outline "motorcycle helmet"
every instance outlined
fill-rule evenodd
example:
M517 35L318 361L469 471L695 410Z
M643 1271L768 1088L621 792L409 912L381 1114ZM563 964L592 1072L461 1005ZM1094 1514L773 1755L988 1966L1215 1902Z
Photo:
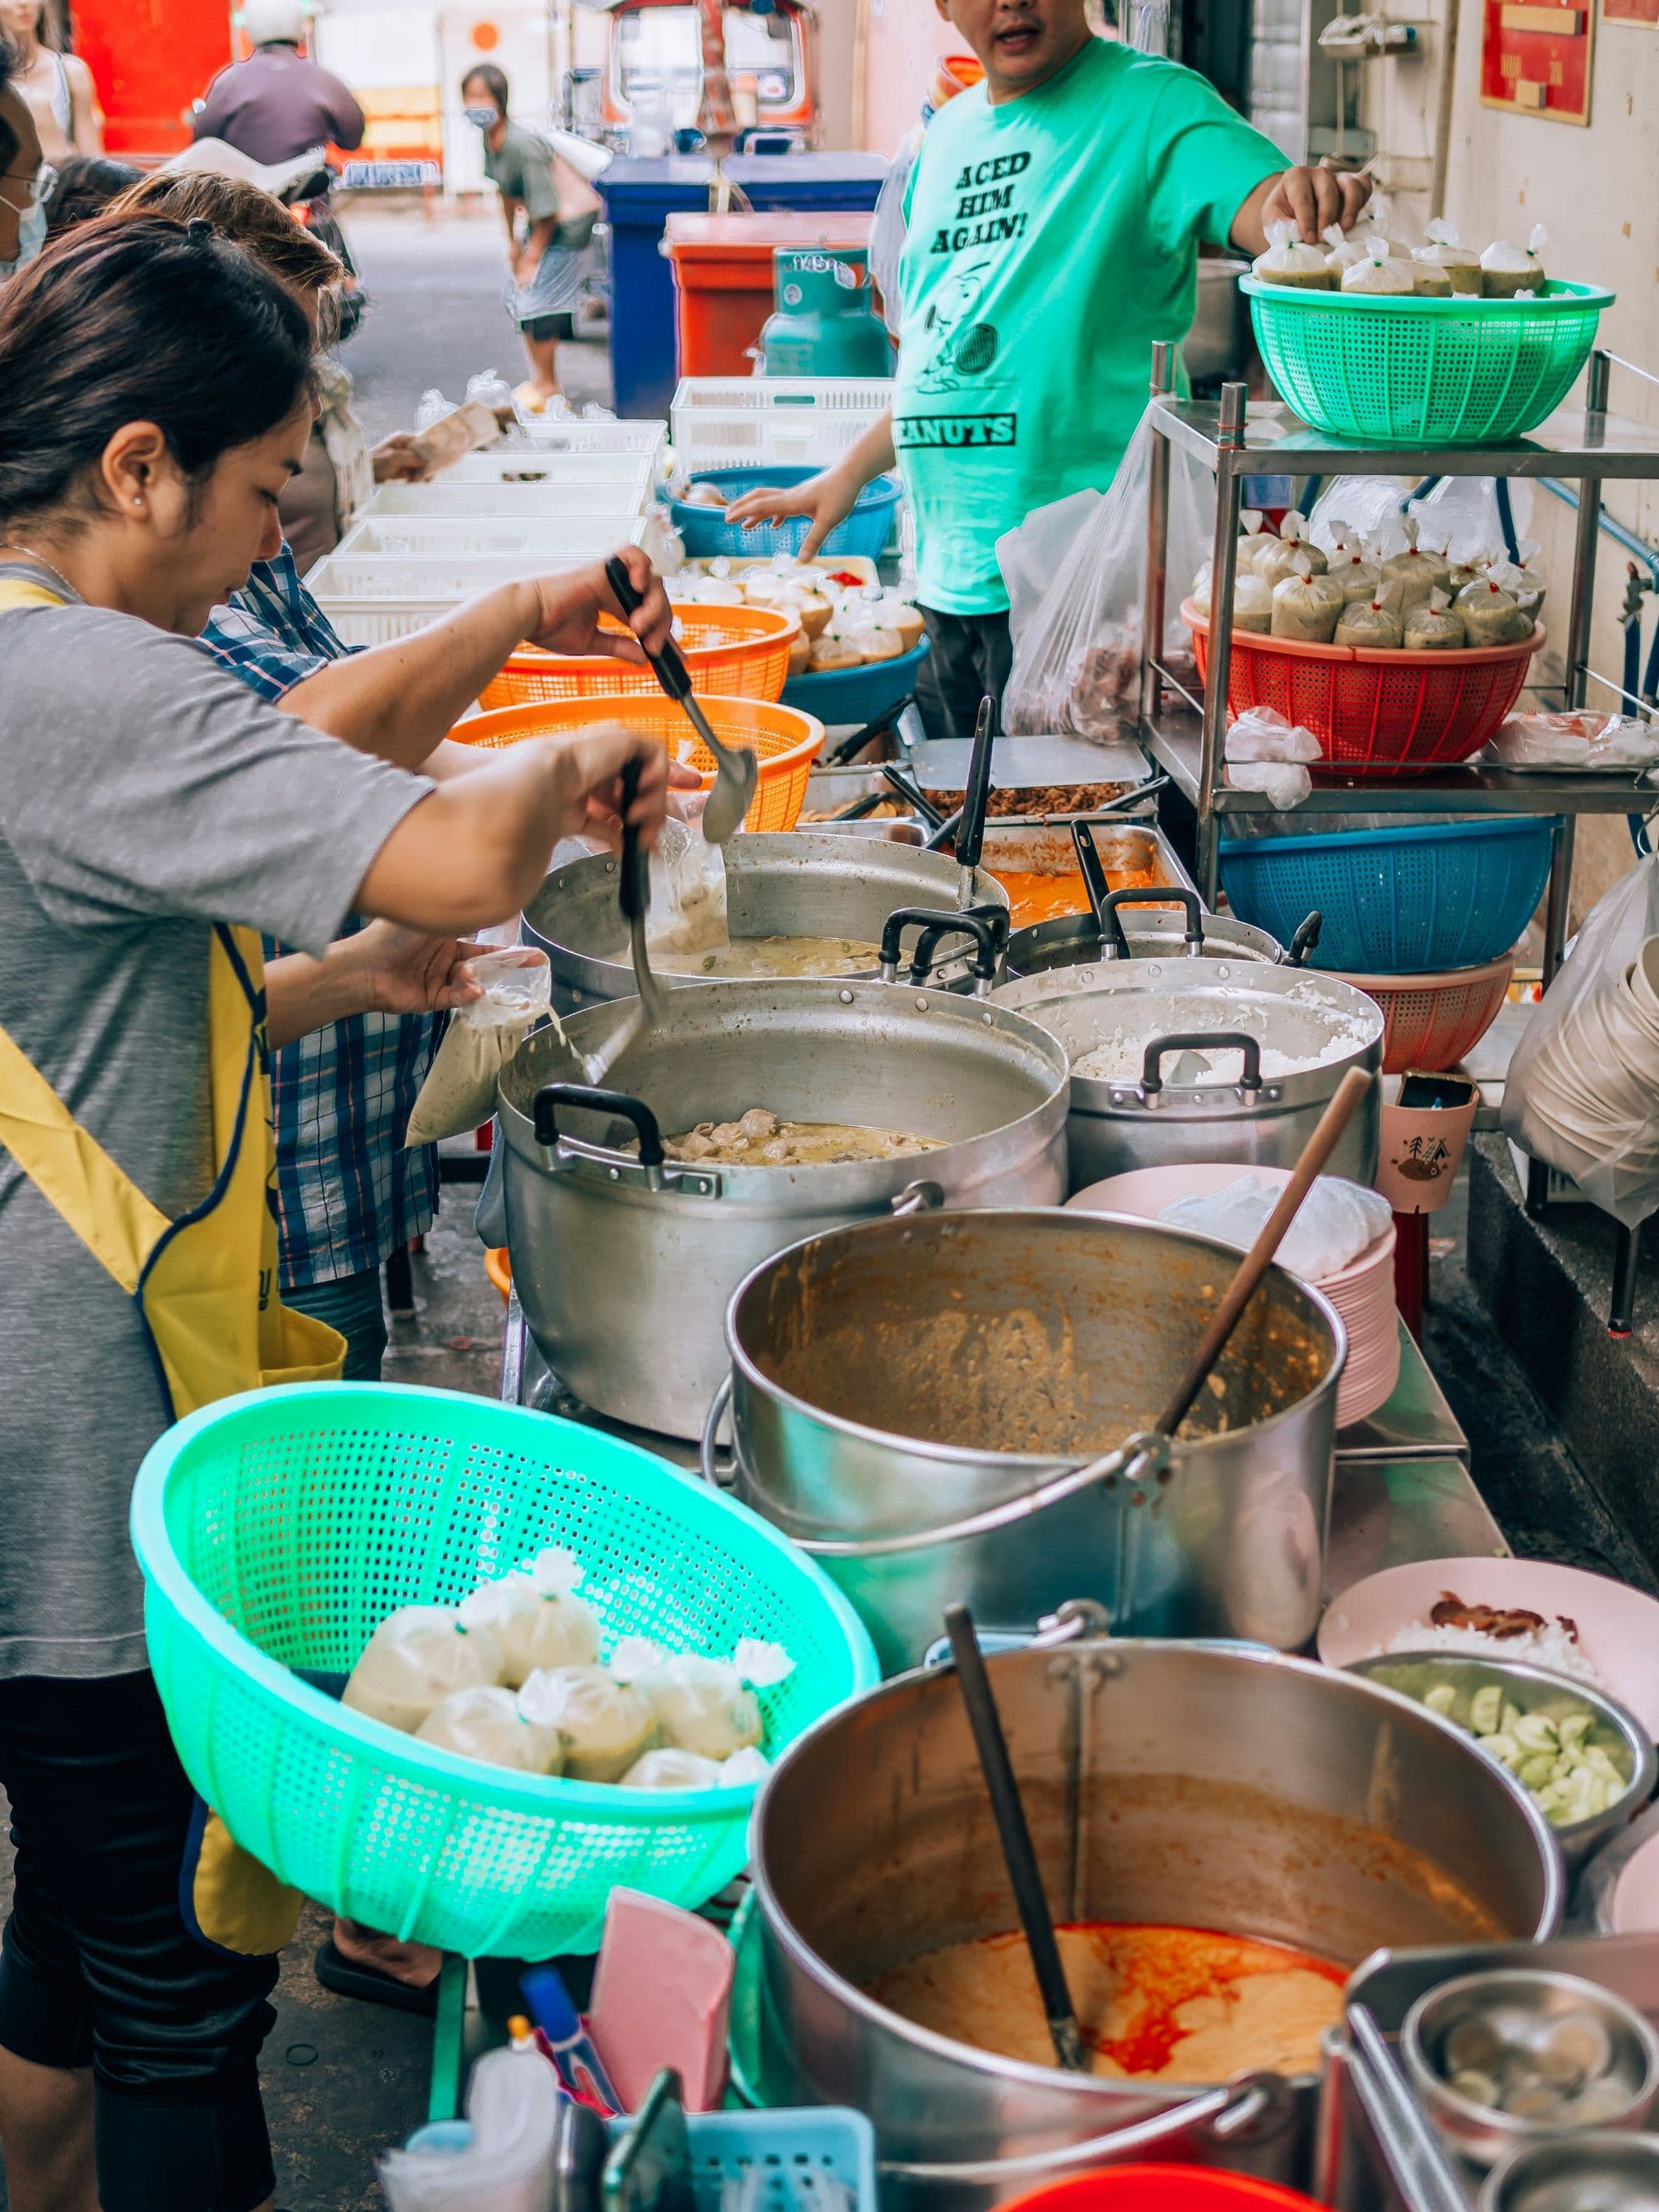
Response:
M302 0L245 0L238 19L251 45L256 48L272 44L300 45L306 36L309 13Z

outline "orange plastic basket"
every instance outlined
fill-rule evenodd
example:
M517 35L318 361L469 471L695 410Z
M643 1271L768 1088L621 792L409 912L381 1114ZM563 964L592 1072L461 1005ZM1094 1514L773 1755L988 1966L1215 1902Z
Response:
M787 831L794 827L803 805L811 765L825 738L824 725L811 715L778 703L705 695L697 702L722 744L755 751L759 758L759 780L744 826L750 831ZM713 787L716 764L693 731L682 708L662 693L653 681L651 695L613 694L516 707L478 715L455 726L451 734L460 743L501 748L535 737L562 734L599 722L622 723L647 732L661 741L678 760L700 772L705 788Z
M1527 680L1529 659L1546 641L1543 626L1535 624L1531 639L1516 644L1449 652L1377 651L1307 643L1233 630L1229 672L1229 710L1235 716L1254 707L1272 708L1318 738L1331 764L1352 775L1380 778L1408 775L1428 764L1453 765L1477 752L1510 713ZM1188 599L1181 611L1192 632L1200 680L1207 675L1209 623Z
M1398 975L1344 974L1337 977L1373 997L1384 1016L1382 1072L1389 1074L1413 1070L1442 1071L1455 1066L1487 1031L1504 1003L1514 966L1512 953L1482 965L1445 971Z
M676 635L696 692L771 702L780 699L787 676L790 649L800 627L798 615L760 607L688 605L676 607ZM524 704L632 693L659 694L658 680L649 667L620 661L611 655L564 656L525 647L513 655L501 672L479 695L487 711ZM621 626L607 621L603 626L620 631Z

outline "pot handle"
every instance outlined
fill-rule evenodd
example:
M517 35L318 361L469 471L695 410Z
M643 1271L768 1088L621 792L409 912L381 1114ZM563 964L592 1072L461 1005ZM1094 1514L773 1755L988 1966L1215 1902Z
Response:
M1101 901L1099 916L1103 938L1110 944L1110 957L1127 959L1133 956L1118 912L1124 906L1165 906L1178 902L1183 912L1183 939L1188 956L1202 952L1204 939L1200 903L1196 893L1178 885L1152 887L1127 887L1109 893Z
M1061 2149L1036 2153L1018 2158L975 2164L927 2165L879 2160L880 2174L915 2185L989 2185L1008 2192L1006 2185L1108 2159L1120 2164L1194 2130L1206 2129L1223 2141L1273 2131L1290 2114L1291 2092L1281 2075L1262 2073L1237 2076L1231 2082L1188 2100L1146 2120Z
M1006 935L1009 917L1001 908L977 907L952 911L908 907L893 910L884 925L879 949L880 978L885 983L896 982L903 934L907 927L916 927L921 933L908 979L915 983L926 981L940 939L953 933L972 937L975 948L971 971L977 983L988 988L995 981Z
M1318 945L1322 928L1322 914L1317 909L1309 914L1295 932L1283 959L1283 964L1295 969L1304 966L1308 957Z
M943 1208L945 1203L945 1194L940 1184L929 1180L919 1180L908 1184L890 1202L890 1212L894 1218L904 1218Z
M1244 1062L1239 1089L1247 1092L1259 1091L1261 1086L1261 1056L1259 1040L1244 1032L1176 1032L1152 1039L1147 1045L1144 1057L1141 1093L1149 1103L1159 1096L1164 1087L1161 1063L1166 1055L1188 1050L1240 1050Z
M721 1482L718 1462L718 1432L720 1423L731 1404L734 1386L734 1376L729 1370L711 1399L702 1433L699 1458L699 1467L702 1480L713 1488L726 1488L732 1486Z
M536 1092L532 1105L533 1130L538 1145L550 1148L558 1143L557 1109L562 1106L575 1109L607 1113L631 1122L639 1139L638 1164L648 1168L662 1167L665 1158L659 1123L649 1107L629 1094L586 1085L562 1082L544 1085Z

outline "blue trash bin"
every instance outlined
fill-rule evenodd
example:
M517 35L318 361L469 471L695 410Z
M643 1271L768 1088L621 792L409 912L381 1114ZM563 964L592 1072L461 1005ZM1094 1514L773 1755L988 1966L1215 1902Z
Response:
M797 153L787 154L731 155L723 165L727 180L741 190L755 211L872 212L890 164L884 156L859 153Z
M716 167L707 156L671 156L650 159L617 158L598 181L611 231L611 353L616 411L623 417L666 419L677 386L675 296L671 264L659 250L669 213L707 210Z

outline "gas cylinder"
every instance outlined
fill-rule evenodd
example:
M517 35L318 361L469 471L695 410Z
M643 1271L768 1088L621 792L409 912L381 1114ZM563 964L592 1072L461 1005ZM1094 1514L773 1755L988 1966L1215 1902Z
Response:
M774 257L775 310L760 333L758 374L766 376L866 379L891 377L894 355L886 331L875 309L866 252L859 248L777 249Z

